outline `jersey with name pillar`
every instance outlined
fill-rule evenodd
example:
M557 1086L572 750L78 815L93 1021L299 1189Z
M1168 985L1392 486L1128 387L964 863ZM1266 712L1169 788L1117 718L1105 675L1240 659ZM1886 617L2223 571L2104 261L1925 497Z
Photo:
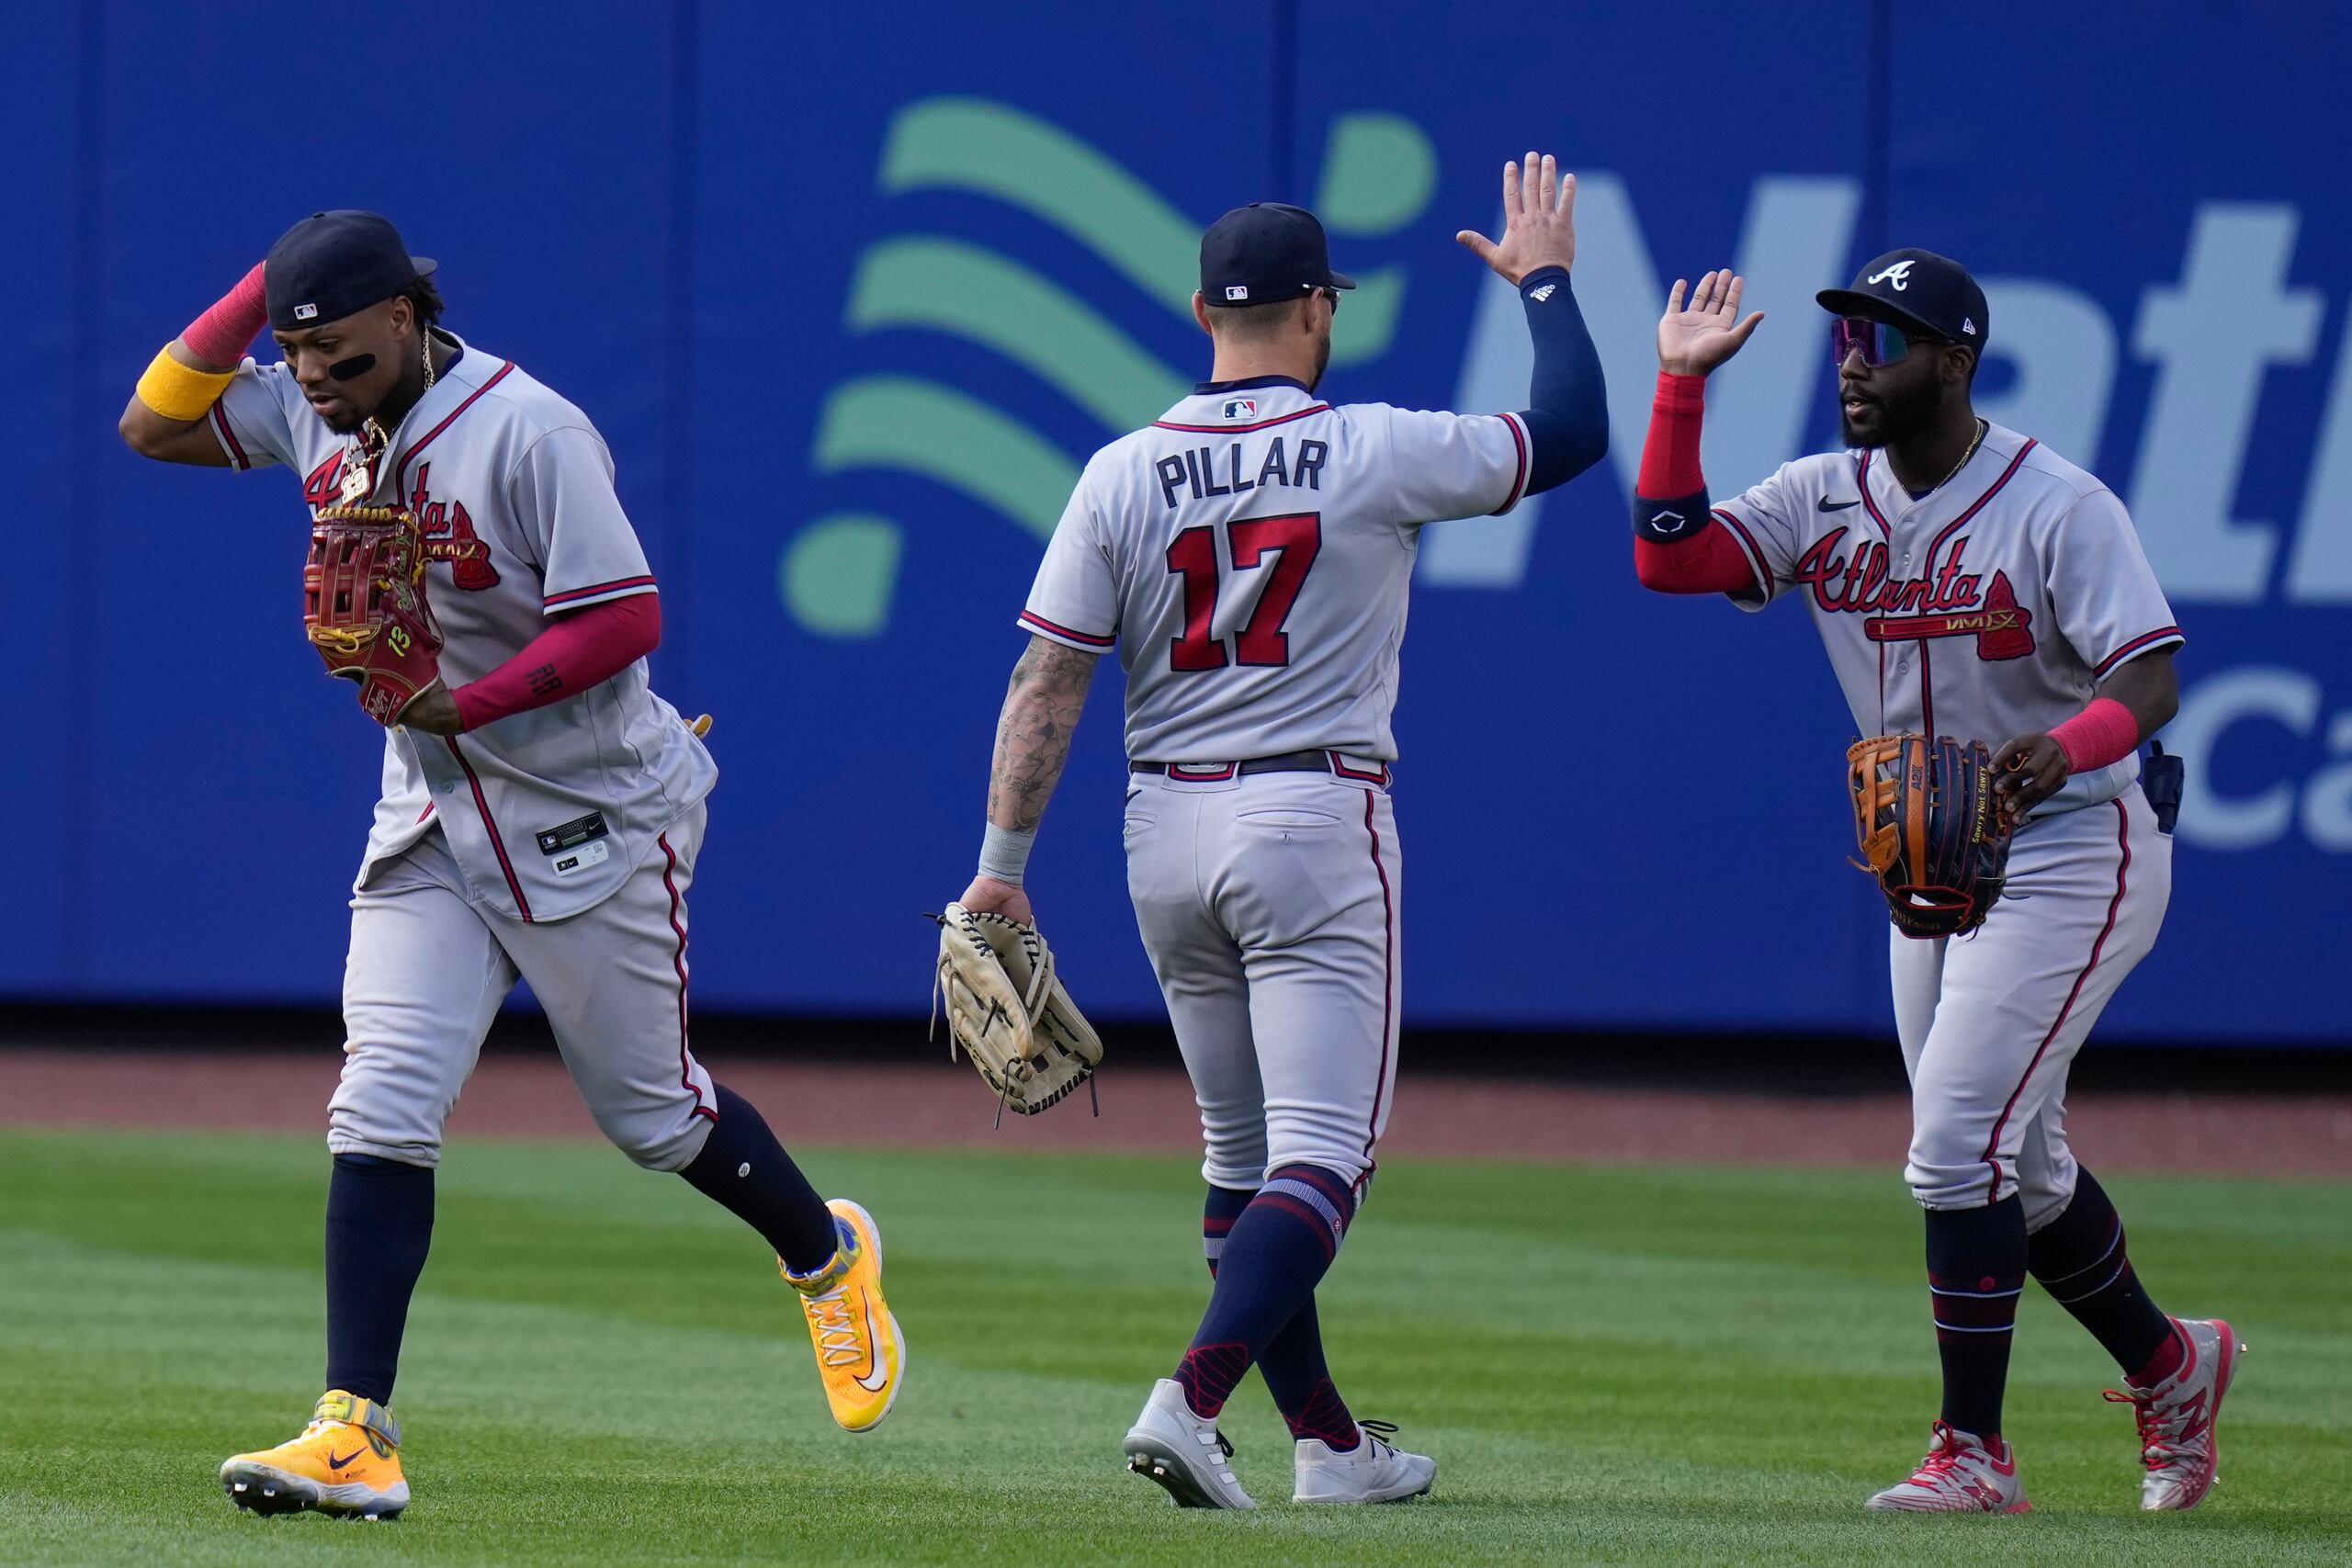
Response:
M352 473L353 442L318 419L286 365L244 360L209 416L212 430L236 468L282 464L302 477L309 505L401 503L418 515L427 551L425 594L446 639L439 667L452 689L499 667L545 629L549 615L656 590L655 579L614 488L611 454L584 413L514 366L442 333L458 353L360 473ZM477 903L507 918L543 920L577 913L615 892L668 828L716 783L715 764L673 709L650 690L643 660L594 688L449 738L396 728L387 731L382 788L359 880L439 824Z
M1053 534L1020 622L1031 633L1088 651L1118 648L1126 673L1126 749L1133 760L1213 763L1320 749L1387 762L1396 756L1391 723L1411 574L1424 523L1510 510L1528 482L1529 436L1517 416L1413 412L1379 404L1329 405L1293 380L1273 378L1203 387L1149 426L1114 441L1091 458Z
M2046 731L2082 710L2104 678L2132 658L2185 641L2121 502L2094 476L2019 434L1990 423L1975 452L1949 481L1917 499L1894 478L1883 452L1861 449L1801 457L1713 511L1747 554L1758 588L1736 600L1754 610L1783 593L1798 592L1810 608L1858 727L1866 734L1924 732L1998 746L2015 735ZM2036 813L2044 815L2111 800L2139 777L2138 754L2073 779Z

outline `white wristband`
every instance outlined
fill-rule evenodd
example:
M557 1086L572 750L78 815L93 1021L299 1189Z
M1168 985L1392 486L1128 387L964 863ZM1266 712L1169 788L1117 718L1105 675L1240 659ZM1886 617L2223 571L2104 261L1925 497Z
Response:
M978 867L978 874L1002 882L1017 888L1023 886L1024 869L1036 838L1035 830L1023 832L1003 829L989 821L987 825Z

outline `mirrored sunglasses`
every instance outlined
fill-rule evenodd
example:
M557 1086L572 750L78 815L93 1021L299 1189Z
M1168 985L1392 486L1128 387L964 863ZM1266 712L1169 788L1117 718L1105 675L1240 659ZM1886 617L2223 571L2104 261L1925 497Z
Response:
M1840 318L1833 323L1831 338L1833 366L1843 367L1849 355L1859 352L1863 365L1871 367L1901 361L1907 355L1915 343L1930 343L1937 341L1922 334L1915 338L1892 323L1852 318Z

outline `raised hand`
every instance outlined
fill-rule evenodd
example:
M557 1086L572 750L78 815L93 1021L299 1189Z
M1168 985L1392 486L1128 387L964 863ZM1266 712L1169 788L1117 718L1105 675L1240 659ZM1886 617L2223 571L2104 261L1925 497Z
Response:
M1674 282L1657 335L1660 367L1670 374L1704 376L1734 355L1744 345L1764 316L1759 310L1742 319L1738 313L1745 281L1726 268L1705 273L1685 304L1686 280Z
M1507 162L1503 169L1504 232L1499 243L1470 229L1457 232L1456 238L1515 288L1530 273L1551 265L1572 268L1577 249L1573 215L1577 176L1559 174L1555 156L1530 152L1523 162Z

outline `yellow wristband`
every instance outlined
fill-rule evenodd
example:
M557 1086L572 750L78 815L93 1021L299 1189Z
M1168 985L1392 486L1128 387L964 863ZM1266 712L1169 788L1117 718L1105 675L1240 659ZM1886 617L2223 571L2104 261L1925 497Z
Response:
M139 380L136 390L140 400L163 418L191 423L204 418L232 379L234 372L206 372L186 366L171 355L168 347L160 351Z

